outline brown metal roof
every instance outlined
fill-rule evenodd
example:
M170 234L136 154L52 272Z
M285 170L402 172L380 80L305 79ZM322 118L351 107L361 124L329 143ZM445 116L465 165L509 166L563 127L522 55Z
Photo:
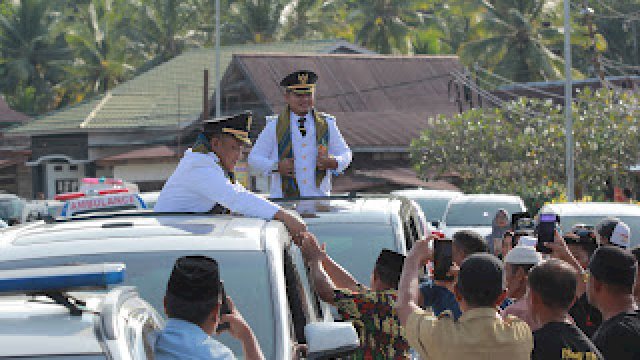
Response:
M344 55L317 55L263 54L240 54L234 56L233 64L240 67L252 84L261 100L275 112L280 112L284 105L283 92L278 83L285 75L295 70L306 69L316 72L319 78L316 92L317 108L336 116L343 135L351 146L408 146L411 139L417 136L420 130L427 126L427 118L437 114L452 114L458 111L456 105L448 99L448 85L451 71L461 69L457 56L395 56L352 54Z
M0 123L25 123L31 119L30 117L20 112L15 111L11 109L4 99L0 96Z
M394 188L398 189L407 188L416 188L418 187L426 189L443 190L459 190L456 186L444 181L425 181L418 178L415 171L408 167L394 167L389 168L366 170L357 170L353 173L339 176L333 179L333 187L332 191L337 193L342 192L358 191L363 192L371 191L375 192L381 188Z

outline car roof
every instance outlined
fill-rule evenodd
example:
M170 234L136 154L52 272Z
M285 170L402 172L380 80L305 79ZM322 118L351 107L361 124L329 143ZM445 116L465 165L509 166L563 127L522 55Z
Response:
M540 211L550 211L561 216L610 216L614 215L619 216L640 216L640 206L635 204L598 202L576 202L572 203L560 203L546 204Z
M405 199L387 196L373 196L369 197L359 197L350 199L312 200L290 200L276 202L285 208L294 210L301 214L304 219L309 223L322 223L326 222L341 223L390 223L390 215L395 206L400 206Z
M484 202L504 202L519 203L523 200L518 196L514 195L498 194L466 194L455 198L451 199L450 205L456 203L461 203Z
M434 198L439 199L447 199L452 198L463 195L463 193L459 191L449 190L418 189L406 189L402 190L397 190L390 193L394 195L406 196L411 198L422 199Z
M98 316L89 311L80 316L69 316L69 310L62 306L52 303L47 303L40 301L30 301L30 298L13 296L0 298L0 353L0 357L26 356L63 355L81 355L102 354L103 350L96 336L94 326L94 319ZM96 300L100 303L99 297L92 297Z
M283 231L284 227L280 222L269 222L259 219L230 216L190 215L167 214L148 212L142 216L124 215L115 217L103 216L91 217L81 220L60 221L52 223L36 222L13 229L4 230L0 239L0 261L51 256L60 256L102 253L189 250L236 251L263 251L266 245L262 233L270 228L279 227Z

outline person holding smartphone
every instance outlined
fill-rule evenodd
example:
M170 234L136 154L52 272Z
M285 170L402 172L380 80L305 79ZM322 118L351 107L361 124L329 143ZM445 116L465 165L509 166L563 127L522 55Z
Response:
M459 305L455 298L454 291L455 279L451 277L451 270L454 270L469 256L476 253L488 253L488 247L486 241L478 234L472 231L463 230L455 233L452 240L434 239L434 247L433 258L429 259L434 262L434 274L433 278L428 278L420 283L419 304L424 309L431 309L435 315L439 315L445 311L450 311L453 317L457 320L462 314Z
M168 282L166 294L164 299L165 311L169 319L165 328L159 335L156 341L154 350L156 360L176 360L180 359L207 360L231 360L236 358L231 350L216 340L210 337L218 328L221 323L226 325L227 331L241 342L243 347L244 358L248 360L264 360L264 356L253 332L228 296L223 300L223 287L219 277L218 265L215 260L204 256L183 256L176 261ZM222 314L221 307L224 302L227 308Z

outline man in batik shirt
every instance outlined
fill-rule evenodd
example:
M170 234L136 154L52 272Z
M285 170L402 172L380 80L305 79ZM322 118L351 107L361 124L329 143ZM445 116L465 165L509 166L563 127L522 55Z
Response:
M371 285L370 289L358 283L351 274L330 258L324 250L320 248L316 239L312 234L308 233L303 238L301 249L305 260L309 268L316 292L322 300L335 306L344 320L352 322L360 337L360 348L351 358L357 360L410 359L409 346L405 339L394 308L397 297L397 288L405 256L386 249L383 250L377 260L371 276Z

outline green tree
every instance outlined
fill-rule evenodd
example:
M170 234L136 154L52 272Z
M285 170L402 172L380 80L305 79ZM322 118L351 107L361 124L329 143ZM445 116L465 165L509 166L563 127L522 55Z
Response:
M470 110L451 117L439 116L432 120L432 126L411 144L411 153L414 164L423 177L436 177L453 172L460 174L462 180L461 187L468 192L517 193L529 198L531 191L541 191L551 185L565 182L564 167L564 122L562 106L556 105L549 100L542 100L521 98L500 108L483 108ZM578 95L577 102L573 108L575 149L576 185L585 194L601 200L605 192L607 179L614 178L619 185L628 185L632 177L629 168L636 165L640 151L640 130L636 121L640 115L640 95L631 93L621 93L605 89L594 92L588 89Z
M284 0L239 0L230 4L229 13L229 19L224 26L221 33L223 42L235 44L250 43L263 43L278 40L281 34L283 25L281 20L282 14L288 2Z
M481 36L464 44L460 50L461 59L468 65L476 62L496 73L518 82L538 81L558 79L563 76L563 59L551 50L550 45L558 43L562 39L562 35L558 28L551 26L550 17L545 11L546 0L484 0L482 4L482 18L475 29Z
M604 56L610 59L621 63L633 65L640 65L640 0L609 0L605 1L593 1L589 4L594 10L595 24L598 30L606 40L608 44L607 50L604 52ZM619 72L625 72L632 73L634 69L626 68L621 68Z
M332 30L346 25L344 19L340 16L343 6L343 2L330 1L326 2L321 0L298 0L289 4L291 8L285 22L283 39L287 40L324 38L331 34Z
M152 0L143 0L137 9L135 21L132 25L134 31L128 36L144 47L146 56L149 60L144 69L170 59L178 55L187 47L211 43L212 24L206 24L205 20L213 23L214 11L210 6L211 1ZM206 25L206 30L201 28Z
M424 20L424 25L416 29L413 36L413 51L417 54L456 54L462 45L472 39L474 32L482 14L479 2L475 0L455 0L440 4L436 4L419 13Z
M68 71L73 75L66 84L69 89L75 89L80 92L75 94L79 100L86 94L102 93L112 88L119 83L131 77L134 73L137 52L133 51L132 43L125 33L126 26L130 19L126 17L132 9L126 0L91 0L85 5L77 6L77 13L72 17L74 21L67 26L66 39L74 51L76 58L73 65Z
M31 114L42 113L56 106L58 100L55 86L64 78L64 66L70 61L71 54L61 33L55 30L60 18L48 12L48 2L44 0L21 0L15 3L4 4L3 10L0 14L0 92L4 93L8 101L16 110Z
M348 2L348 9L347 22L353 25L356 43L382 54L400 53L407 54L411 49L411 31L420 24L420 18L417 11L418 7L416 0L382 0L354 1Z

